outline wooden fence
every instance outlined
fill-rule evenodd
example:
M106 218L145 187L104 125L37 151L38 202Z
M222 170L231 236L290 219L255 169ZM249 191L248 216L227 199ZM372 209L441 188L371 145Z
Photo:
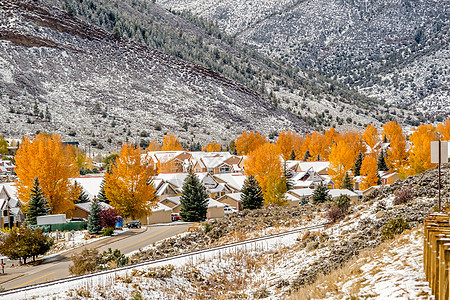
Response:
M449 222L450 212L437 212L429 215L424 221L424 257L423 257L426 280L428 281L433 294L436 300L446 300L450 299L449 282L450 278L449 274L450 266L450 224Z

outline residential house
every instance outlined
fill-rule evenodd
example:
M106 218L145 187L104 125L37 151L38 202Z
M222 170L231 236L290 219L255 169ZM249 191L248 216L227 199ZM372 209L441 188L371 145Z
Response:
M78 177L68 179L70 180L73 185L76 181L79 186L81 186L83 190L91 201L95 198L93 197L98 197L101 188L101 184L104 178L103 176L81 176L83 177Z
M239 173L235 173L237 174L217 174L213 175L217 182L226 184L231 190L231 193L237 193L241 191L245 181L247 177L246 175Z
M348 195L351 201L355 201L359 199L359 198L358 194L350 190L346 189L331 189L330 188L329 193L332 199L339 197L341 195Z
M75 204L75 208L72 212L72 218L79 218L88 219L91 209L93 202L84 202L86 203L81 203ZM113 207L108 204L103 202L99 202L100 209L103 210L109 209L113 209Z
M397 172L383 171L381 172L379 172L379 173L381 184L386 185L395 183L398 179L399 181L399 176Z
M162 223L168 223L172 222L172 209L169 207L161 203L157 203L159 204L154 208L152 208L152 213L149 215L140 218L140 221L142 225L146 225Z
M234 208L235 208L240 211L242 210L241 197L242 193L240 192L236 193L234 193L226 194L218 198L217 201L223 203L223 204L227 204Z
M323 184L332 187L334 186L334 182L330 179L323 175L318 174L313 168L314 167L310 167L308 170L304 171L294 174L292 178L290 180L292 184L292 188L294 189L298 189L309 188L313 189L320 184Z
M207 219L212 219L224 217L224 210L225 204L224 204L213 199L209 198L208 200ZM169 197L160 202L162 203L162 204L170 208L171 208L173 213L180 213L181 209L180 195L176 197Z
M0 224L1 228L8 227L10 228L15 226L17 227L24 222L25 216L21 209L22 205L21 201L17 198L16 193L16 187L14 183L5 183L0 185Z

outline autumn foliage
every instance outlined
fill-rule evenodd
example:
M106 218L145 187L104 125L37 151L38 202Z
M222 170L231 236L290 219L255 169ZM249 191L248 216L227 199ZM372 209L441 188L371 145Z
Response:
M363 139L366 144L372 149L374 149L375 145L381 140L379 135L378 131L375 126L368 124L363 134Z
M41 188L49 202L50 209L52 214L63 213L69 213L74 207L72 186L70 183L69 178L79 175L79 172L75 162L74 152L72 146L64 145L61 140L60 136L56 134L50 135L40 133L34 139L28 138L23 139L21 145L16 154L16 173L19 179L17 183L17 191L19 199L26 204L30 198L30 192L35 178L39 179Z
M253 151L262 145L268 142L267 138L263 135L258 132L252 132L246 131L239 136L238 136L235 143L236 149L238 155L246 155L251 152Z
M178 138L177 138L172 134L166 134L164 138L161 150L164 151L178 151L183 150L183 149L180 142Z
M372 186L373 186L377 185L378 181L377 168L377 162L376 158L371 155L369 155L363 160L360 173L363 178L363 179L360 186L360 190L364 190Z
M278 138L277 143L276 143L279 148L281 152L281 154L284 160L289 160L291 157L292 150L293 151L295 156L298 157L303 157L304 151L302 151L303 138L301 136L294 132L290 131L283 131L279 134Z
M217 152L221 151L221 145L214 142L211 143L207 145L208 146L202 148L202 151L207 152Z
M438 136L435 127L429 124L425 124L419 126L410 137L410 139L412 146L409 152L409 159L410 171L411 175L419 174L435 166L435 164L431 164L431 141L435 141L438 140Z
M155 190L152 183L152 178L154 171L154 167L152 161L149 157L142 155L140 149L136 149L130 144L125 144L122 148L118 158L112 168L111 172L105 174L106 183L104 188L106 196L112 206L116 208L123 217L135 219L151 213L151 208L156 205L157 199L155 195Z
M244 164L245 173L248 175L253 175L260 185L264 195L265 205L276 204L283 204L284 200L279 195L286 193L286 183L284 186L284 193L279 191L283 189L282 182L282 166L280 156L281 152L278 146L270 143L266 143L248 154Z
M341 186L343 180L345 175L353 166L355 161L354 156L354 152L348 144L344 140L340 140L338 143L332 146L331 151L329 158L330 164L329 174L334 182L336 186Z
M386 137L390 143L387 154L386 162L390 170L398 172L404 169L405 165L407 162L408 154L406 150L406 141L401 125L394 121L386 123L383 127L383 132Z

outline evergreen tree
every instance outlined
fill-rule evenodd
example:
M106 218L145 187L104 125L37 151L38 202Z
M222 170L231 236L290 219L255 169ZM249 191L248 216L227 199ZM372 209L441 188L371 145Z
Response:
M296 158L295 152L293 149L290 154L290 160L295 160Z
M353 170L354 170L354 176L360 176L360 172L363 159L363 156L361 152L359 152L358 156L355 162Z
M90 234L95 234L100 233L102 228L101 229L100 211L100 207L98 201L94 197L94 202L93 200L88 220L87 229Z
M244 182L242 189L241 199L242 209L258 209L262 207L264 202L264 198L262 190L259 184L254 176L250 175Z
M182 189L182 194L180 200L181 206L180 215L184 221L193 222L204 221L206 217L208 205L208 198L204 188L195 173L190 169L187 177L184 182Z
M103 179L100 186L100 190L98 194L98 199L101 203L102 202L109 204L110 201L107 199L104 188L106 182L104 178Z
M51 120L51 114L50 114L48 106L46 106L45 119L50 122Z
M352 181L349 175L347 174L349 173L346 173L341 185L341 186L343 189L347 189L353 191L353 186Z
M386 155L384 150L381 150L381 151L378 157L377 162L378 171L387 171L390 169L387 166L385 159Z
M321 203L325 202L330 200L331 198L329 194L329 190L326 185L325 185L321 183L315 189L313 193L312 198L314 204Z
M385 134L383 137L383 143L387 143L388 142L387 137Z
M38 105L37 100L35 100L33 112L35 116L39 116L40 113Z
M312 157L309 151L309 148L305 153L303 160L304 161L308 161L308 159Z
M79 197L77 202L75 203L85 203L89 202L90 199L89 198L87 194L84 190L85 189L82 189Z
M37 225L37 217L40 216L47 215L50 210L47 199L44 197L44 193L40 187L40 183L38 178L36 177L33 184L31 191L31 195L30 200L27 206L27 220L28 224L33 225Z

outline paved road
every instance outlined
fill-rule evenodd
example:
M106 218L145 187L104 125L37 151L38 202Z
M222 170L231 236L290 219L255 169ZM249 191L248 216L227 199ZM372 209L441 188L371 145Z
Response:
M175 225L148 227L137 229L133 229L120 235L105 239L89 244L50 258L44 259L39 266L25 266L13 269L6 270L7 274L0 276L0 285L6 289L10 289L39 283L64 278L70 275L68 269L71 263L70 256L75 253L79 253L86 248L90 249L95 248L101 253L109 248L113 249L117 249L126 254L142 248L155 242L172 236L182 232L186 231L190 224L179 224Z

